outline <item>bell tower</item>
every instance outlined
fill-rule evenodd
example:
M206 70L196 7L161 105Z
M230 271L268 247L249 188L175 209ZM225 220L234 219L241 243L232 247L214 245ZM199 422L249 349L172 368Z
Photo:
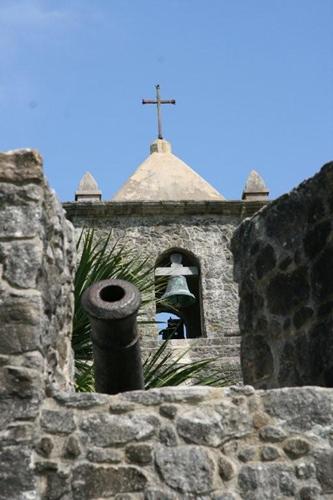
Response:
M119 240L130 249L134 248L142 256L147 256L149 266L154 274L153 279L165 278L165 286L162 292L156 291L157 304L146 306L145 315L149 322L162 321L164 326L159 323L141 326L142 347L147 351L159 345L161 329L167 330L173 324L178 333L171 342L174 350L189 349L189 357L194 360L204 357L217 357L221 370L232 375L234 381L240 380L238 310L238 287L233 277L233 258L230 247L230 240L236 228L244 218L252 215L267 203L268 190L257 172L251 174L244 189L243 200L227 201L222 194L182 160L172 152L171 143L162 138L161 105L175 102L161 101L159 90L155 101L145 103L156 104L158 109L158 138L150 145L150 153L125 182L110 201L86 201L81 197L78 201L65 204L67 216L77 228L94 228L96 235L112 231L112 242Z

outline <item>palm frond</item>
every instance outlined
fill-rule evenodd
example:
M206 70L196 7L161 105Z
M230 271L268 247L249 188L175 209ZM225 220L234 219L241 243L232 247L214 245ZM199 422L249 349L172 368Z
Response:
M216 361L216 358L206 358L202 360L185 363L181 362L191 349L189 348L184 350L175 359L170 348L174 331L171 331L165 340L161 344L155 352L148 355L143 364L145 385L146 389L168 386L174 386L179 385L185 382L191 382L191 385L201 385L224 386L228 384L229 380L216 370L209 370L210 374L206 374L207 369L211 368Z
M95 388L95 384L93 368L92 364L88 362L84 363L85 362L78 362L76 365L76 370L75 383L76 391L81 392L94 392Z
M92 347L90 337L90 325L88 317L81 304L81 299L83 291L95 282L105 279L114 278L127 280L134 284L141 292L143 308L154 296L154 274L151 266L148 262L148 258L139 258L134 251L128 250L118 241L111 244L112 233L101 239L96 239L94 230L82 230L77 243L77 251L80 256L74 279L74 310L72 344L74 352L77 390L84 390L85 386L83 382L87 382L93 375L92 363L86 363L92 360ZM90 390L91 384L87 383L87 390Z
M158 303L163 301L154 297L160 297L165 285L166 278L162 278L155 284L153 269L147 257L143 258L138 256L136 251L126 249L119 240L111 244L112 232L97 240L94 230L82 230L77 243L77 250L80 257L77 267L74 282L74 311L72 345L75 359L75 379L77 391L86 392L94 391L94 375L92 359L92 346L90 336L90 325L89 320L81 304L81 297L84 290L96 282L104 279L113 278L126 280L137 286L142 296L142 306L138 314L138 323L150 324L155 322L139 319L145 316L143 312L146 305L153 301ZM143 364L145 383L145 389L181 384L187 382L204 385L225 385L229 382L217 371L206 370L213 366L216 359L212 358L186 363L182 362L189 349L183 351L176 359L170 349L173 330L166 340L162 342L158 349L147 357ZM207 371L211 372L207 376Z

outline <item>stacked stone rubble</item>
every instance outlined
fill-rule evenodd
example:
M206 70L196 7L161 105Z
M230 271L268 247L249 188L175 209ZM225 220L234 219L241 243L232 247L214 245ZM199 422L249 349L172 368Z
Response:
M199 499L204 500L268 500L284 498L309 499L329 499L333 493L333 432L333 390L314 387L260 391L248 386L234 386L224 389L199 387L155 389L147 392L137 391L116 396L59 393L54 399L46 399L40 417L41 432L35 458L42 498L62 498L78 500L98 499L155 500Z

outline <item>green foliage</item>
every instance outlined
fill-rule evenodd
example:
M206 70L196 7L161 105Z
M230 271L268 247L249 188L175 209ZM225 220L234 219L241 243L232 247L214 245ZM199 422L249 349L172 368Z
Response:
M96 282L105 279L122 279L133 283L141 293L143 306L151 300L154 295L154 283L152 269L147 264L147 259L138 257L134 251L126 250L118 241L111 246L111 233L107 236L96 241L94 230L82 231L77 244L77 250L80 255L74 280L74 311L72 344L75 360L75 369L76 389L82 391L90 391L94 389L92 362L92 346L90 336L90 325L88 317L81 304L81 298L84 290Z
M186 363L182 363L183 359L190 350L190 348L182 352L177 358L173 359L173 354L170 348L170 343L173 331L167 339L163 341L158 349L147 357L143 364L145 385L145 389L155 388L159 387L180 385L186 382L197 385L203 385L224 386L229 382L220 373L217 369L212 369L212 365L217 360L214 358L207 358L203 360ZM209 369L209 375L205 375L206 369Z
M75 304L74 311L72 344L75 360L75 373L76 391L89 392L94 391L94 380L92 360L93 355L90 334L90 325L89 320L81 304L81 296L85 289L98 281L111 278L127 280L135 285L141 293L143 306L155 299L155 291L154 274L146 258L139 257L136 252L127 250L118 242L111 245L111 233L106 237L95 242L94 230L82 231L77 244L77 250L80 255L74 281L74 296ZM215 371L209 376L204 375L215 360L211 358L189 363L181 363L188 350L179 355L177 359L172 359L172 353L169 348L170 338L161 343L160 347L144 361L144 376L146 389L165 386L177 385L187 382L206 385L224 385L228 382ZM139 310L138 323L149 323L140 320L141 314ZM162 288L166 284L161 281L157 286Z

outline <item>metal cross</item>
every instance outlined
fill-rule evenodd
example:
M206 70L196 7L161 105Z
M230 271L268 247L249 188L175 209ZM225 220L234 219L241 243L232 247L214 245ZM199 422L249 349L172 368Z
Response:
M158 130L158 139L163 139L162 132L161 116L161 112L160 105L163 104L176 104L176 102L174 99L168 100L161 100L159 90L160 92L160 87L161 86L157 85L155 86L156 90L156 100L152 100L144 99L142 100L142 104L156 104L157 106L157 110Z

